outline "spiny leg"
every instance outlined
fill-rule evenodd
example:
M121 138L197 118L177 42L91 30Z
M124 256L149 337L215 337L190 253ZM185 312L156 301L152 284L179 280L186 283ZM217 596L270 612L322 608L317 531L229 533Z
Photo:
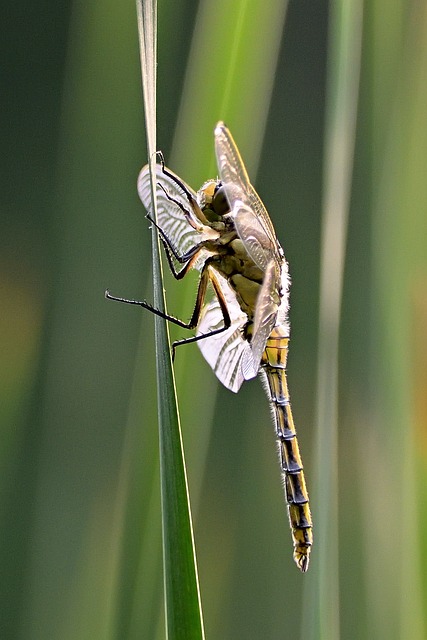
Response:
M204 271L209 275L204 288L203 296L199 298L200 291L201 287L199 286L198 294L196 300L196 305L193 313L193 317L197 316L197 321L195 326L197 326L199 320L205 293L206 293L207 283L210 281L213 287L219 303L223 317L224 322L224 326L204 334L180 340L174 341L172 348L173 358L174 358L176 347L184 344L188 344L208 338L221 333L228 329L231 325L231 320L225 298L220 284L213 270L207 262L202 272L202 279Z
M185 195L190 206L191 211L190 213L180 201L172 197L163 186L160 182L158 184L164 192L167 199L168 199L180 208L190 226L197 231L201 231L200 221L206 219L193 195L188 189L184 182L183 182L176 176L167 170L164 161L163 154L160 155L162 170L165 176L166 176L178 186ZM193 213L195 218L190 214Z
M145 300L141 301L128 299L111 295L108 289L105 292L105 298L111 300L117 301L123 303L129 304L136 305L148 310L154 314L182 328L186 329L190 329L195 328L181 320L156 308Z
M184 254L180 254L176 248L174 244L165 232L156 222L148 212L145 217L155 226L159 233L162 242L164 247L167 247L170 252L177 261L182 264L188 262L194 255L200 251L201 247L201 243L195 245Z
M146 301L131 300L111 295L107 289L104 296L108 299L124 303L136 305L146 309L158 316L182 328L190 330L195 329L199 321L209 281L211 282L218 299L223 316L224 322L224 326L214 330L206 334L191 337L186 339L175 341L172 346L172 357L174 358L176 347L181 345L199 341L220 333L228 329L231 325L231 321L226 302L220 285L212 269L207 261L204 266L200 277L194 310L189 322L185 322L154 307Z
M179 280L183 278L194 265L198 258L199 258L200 252L203 248L201 244L196 245L185 254L180 255L173 244L158 224L153 220L149 214L147 214L147 218L155 225L159 232L162 243L168 263L169 268L175 279ZM185 263L183 268L181 270L177 271L173 262L172 256L181 264Z
M198 206L194 199L193 194L189 191L184 183L176 176L172 173L168 171L165 165L163 153L159 152L160 161L162 168L162 172L171 180L182 190L186 197L192 209L194 210L194 205ZM166 195L171 201L176 202L185 214L185 209L172 198L168 195L165 189L164 190Z
M183 268L178 271L176 269L172 259L171 250L169 246L163 238L161 238L170 271L175 279L180 280L192 269L199 256L199 250L191 257L183 267Z
M165 187L161 183L157 183L164 193L166 198L171 202L177 206L182 212L186 220L191 227L197 231L201 231L202 227L198 225L191 215L191 212L186 209L182 203L178 200L170 195ZM201 214L201 210L191 194L188 195L191 208L196 217ZM165 172L166 175L172 175Z

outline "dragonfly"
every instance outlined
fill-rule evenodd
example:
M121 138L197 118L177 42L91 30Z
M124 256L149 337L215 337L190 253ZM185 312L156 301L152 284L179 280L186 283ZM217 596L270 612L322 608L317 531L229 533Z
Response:
M108 298L144 307L183 328L196 330L193 336L173 342L173 354L179 345L196 341L204 357L222 384L233 392L238 392L244 381L259 376L266 391L272 414L293 542L293 557L301 572L307 572L313 537L309 500L290 402L286 372L290 327L288 316L290 279L288 265L266 208L252 185L238 148L227 126L220 121L213 132L219 178L206 181L197 193L179 177L166 167L162 155L156 164L157 220L151 218L152 207L149 165L144 166L138 177L138 192L150 219L159 232L172 274L179 281L193 268L200 272L194 311L188 323L158 310L147 302L115 297L106 292ZM214 295L208 300L207 291L211 285Z

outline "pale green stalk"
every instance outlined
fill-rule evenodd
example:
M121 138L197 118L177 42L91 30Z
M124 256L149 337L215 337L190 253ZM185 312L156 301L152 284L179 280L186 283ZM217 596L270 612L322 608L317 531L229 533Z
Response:
M323 194L320 281L319 340L317 407L318 416L316 446L317 462L317 479L313 502L315 543L313 549L311 596L310 608L305 619L311 620L310 629L305 629L304 637L326 640L340 640L338 554L339 535L338 520L338 362L339 334L349 206L352 177L360 67L362 26L362 2L347 0L335 0L331 5L331 18L328 57L328 71L324 168L324 196Z

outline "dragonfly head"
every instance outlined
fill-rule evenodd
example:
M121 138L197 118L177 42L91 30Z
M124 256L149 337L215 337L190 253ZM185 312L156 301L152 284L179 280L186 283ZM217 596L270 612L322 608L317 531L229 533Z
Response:
M207 220L212 223L222 221L223 216L230 212L230 208L226 197L225 190L220 180L209 180L203 184L198 192L197 197L198 203Z

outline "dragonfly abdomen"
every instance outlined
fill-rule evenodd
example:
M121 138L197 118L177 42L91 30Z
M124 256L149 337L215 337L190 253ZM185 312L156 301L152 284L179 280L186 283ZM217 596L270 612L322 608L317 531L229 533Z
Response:
M305 572L308 567L310 549L313 541L312 530L312 522L308 495L291 408L286 376L286 365L289 339L287 326L276 326L267 341L261 364L266 380L266 389L270 401L278 445L280 465L284 478L284 484L294 548L294 560L301 571Z

